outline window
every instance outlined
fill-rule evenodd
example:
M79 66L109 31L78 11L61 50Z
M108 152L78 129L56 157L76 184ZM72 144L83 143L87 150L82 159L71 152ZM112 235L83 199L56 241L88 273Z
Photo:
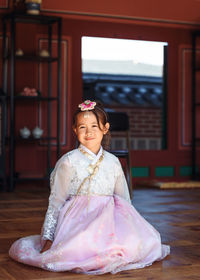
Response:
M98 100L102 102L107 110L124 111L129 115L131 138L131 145L133 150L158 150L166 148L166 87L167 53L167 43L163 42L156 42L120 39L89 37L82 37L82 63L83 85L83 95L84 99ZM112 148L123 148L125 144L125 139L119 134L112 138Z

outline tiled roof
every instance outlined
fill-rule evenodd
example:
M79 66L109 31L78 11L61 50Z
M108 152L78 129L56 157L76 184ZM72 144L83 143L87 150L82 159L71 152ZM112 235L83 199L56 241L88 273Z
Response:
M116 105L139 106L143 106L147 107L151 106L161 107L163 99L162 78L159 77L141 76L111 75L107 74L103 74L83 73L84 94L84 98L94 99L102 102L106 105Z

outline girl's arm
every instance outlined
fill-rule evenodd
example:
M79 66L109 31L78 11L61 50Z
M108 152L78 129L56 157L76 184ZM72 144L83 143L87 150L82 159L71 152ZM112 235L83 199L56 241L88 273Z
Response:
M44 243L42 251L44 250L44 246L48 246L46 244L51 242L47 242L45 241L49 241L53 242L54 238L54 234L56 229L58 218L60 210L64 204L68 197L69 193L69 183L71 179L72 170L71 169L69 160L66 156L64 159L62 158L58 161L55 167L55 168L51 174L50 180L51 192L49 199L49 204L42 229L41 238L42 243Z
M118 162L116 170L117 177L115 185L114 194L118 195L123 198L128 202L131 204L130 196L128 187L126 179L120 162L119 163L119 159Z

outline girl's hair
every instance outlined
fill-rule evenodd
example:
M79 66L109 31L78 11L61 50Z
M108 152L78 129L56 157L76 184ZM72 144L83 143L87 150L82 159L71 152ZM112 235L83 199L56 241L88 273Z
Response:
M102 104L101 103L97 101L95 106L94 109L88 111L91 112L95 115L99 128L100 129L101 129L100 125L100 121L105 127L105 125L108 121L108 116L104 109ZM104 149L109 149L110 147L110 142L111 138L110 131L108 131L104 136L103 134L102 145ZM85 112L80 110L82 109L78 108L78 110L74 113L73 118L73 127L76 127L77 123L77 117L79 113L83 113Z

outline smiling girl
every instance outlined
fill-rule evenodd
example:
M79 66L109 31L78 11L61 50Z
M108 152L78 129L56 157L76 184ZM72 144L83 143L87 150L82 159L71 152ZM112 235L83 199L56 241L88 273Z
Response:
M169 254L170 248L166 245L162 245L159 233L139 214L131 204L128 188L119 159L102 148L108 142L109 134L109 124L107 115L102 106L86 99L79 107L73 118L73 129L79 142L79 147L66 154L57 162L50 179L51 191L48 208L42 229L41 235L30 236L19 239L11 247L9 253L12 258L20 262L53 271L70 271L78 273L93 274L115 273L125 270L140 268L150 265L156 260L160 260Z

